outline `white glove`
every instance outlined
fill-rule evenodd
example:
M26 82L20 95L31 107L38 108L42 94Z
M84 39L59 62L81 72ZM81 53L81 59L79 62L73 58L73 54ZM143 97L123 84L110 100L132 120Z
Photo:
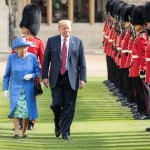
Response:
M146 73L145 70L140 70L139 73L140 78L143 79L146 77Z
M5 90L4 92L3 90L4 96L7 100L9 98L9 94L8 90Z
M34 76L32 74L28 74L24 76L23 79L28 80L29 80Z

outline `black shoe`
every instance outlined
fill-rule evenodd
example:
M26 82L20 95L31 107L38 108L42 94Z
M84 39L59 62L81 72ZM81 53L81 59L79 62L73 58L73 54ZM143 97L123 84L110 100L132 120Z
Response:
M62 137L64 138L62 139L67 140L71 140L71 139L69 135L66 135Z
M146 128L146 131L149 132L150 132L150 128Z
M60 128L61 127L56 128L58 127L55 127L55 133L56 137L59 137L61 133Z
M13 137L14 139L18 139L19 137L18 133L17 135L16 133Z
M26 135L26 134L21 137L24 139L30 138L28 136L28 135Z
M141 116L138 115L134 117L135 119L142 120L148 119L148 117L144 115L139 115Z
M140 117L141 120L147 119L149 118L145 115L141 115L141 119Z
M27 131L28 130L33 130L33 125L28 125Z

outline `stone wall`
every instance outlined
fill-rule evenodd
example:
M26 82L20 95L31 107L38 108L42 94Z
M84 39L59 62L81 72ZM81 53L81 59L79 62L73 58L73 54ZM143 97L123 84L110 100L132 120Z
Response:
M137 5L141 5L145 4L148 0L124 0L125 2Z
M9 51L9 11L8 7L5 3L5 0L0 0L0 23L1 21L0 26L0 35L1 33L0 38L0 52L3 51Z

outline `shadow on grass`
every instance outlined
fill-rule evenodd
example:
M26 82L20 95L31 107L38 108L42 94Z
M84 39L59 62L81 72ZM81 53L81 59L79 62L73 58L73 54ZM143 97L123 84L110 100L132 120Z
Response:
M96 150L101 149L101 150L105 149L109 150L113 149L114 150L120 150L118 149L128 150L130 149L135 150L139 149L143 150L148 149L150 145L149 134L132 132L116 132L108 133L102 132L94 133L89 132L85 133L74 133L72 134L72 138L70 141L66 141L61 138L62 137L57 138L52 134L36 134L32 135L29 139L13 139L8 136L4 136L0 137L0 142L5 141L0 147L1 148L5 149L6 147L9 149L17 149L15 150L24 149L28 150L33 149L42 149L40 150L49 149L60 149L64 150L66 149L70 150L74 149L79 150L83 149L84 150L90 150L88 149Z
M139 122L132 121L132 116L128 107L123 107L115 101L116 97L111 94L108 90L102 83L101 80L96 81L94 78L93 80L88 82L83 90L79 90L76 109L75 118L73 123L74 131L71 135L72 141L66 141L61 138L63 137L57 138L55 137L53 131L53 124L49 125L49 123L54 123L53 122L53 114L49 107L51 105L50 90L48 89L44 89L44 94L36 99L37 101L39 109L39 119L37 120L38 124L35 124L36 130L32 132L29 131L29 139L22 139L21 137L18 139L12 139L12 134L13 132L10 123L7 127L7 119L4 120L4 116L3 118L4 126L0 125L0 143L0 149L7 150L30 150L34 149L39 150L46 150L44 149L53 150L115 150L150 150L150 133L138 130L143 127L143 124L146 121ZM7 112L6 109L8 109L8 104L5 104L0 111L0 114L7 116L5 113ZM146 123L144 126L148 126Z

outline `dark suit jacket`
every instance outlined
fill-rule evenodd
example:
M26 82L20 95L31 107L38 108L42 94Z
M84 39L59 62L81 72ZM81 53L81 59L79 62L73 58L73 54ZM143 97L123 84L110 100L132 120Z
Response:
M70 36L70 38L68 54L67 66L69 79L72 89L77 90L79 86L79 80L87 81L86 80L86 65L84 51L82 41L78 38L74 36ZM43 79L48 78L48 73L49 75L49 77L50 87L53 88L56 86L57 81L61 64L61 37L59 34L48 39L44 55L44 58L42 76ZM50 70L49 72L49 68L50 66Z

